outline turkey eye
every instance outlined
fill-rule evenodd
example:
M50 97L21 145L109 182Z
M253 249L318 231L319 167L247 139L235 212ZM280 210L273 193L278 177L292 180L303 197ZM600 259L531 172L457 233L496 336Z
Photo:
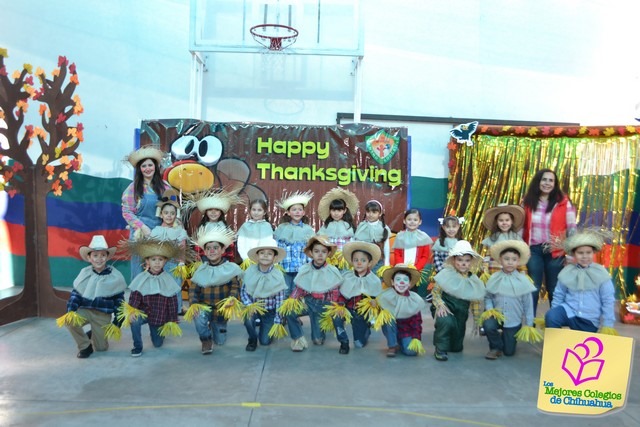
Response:
M171 150L172 154L176 159L180 160L191 157L194 153L195 149L198 144L198 139L193 136L182 136L175 141L172 145Z
M220 140L216 137L212 135L208 135L201 140L199 146L197 150L197 155L200 163L206 166L210 166L216 164L220 158L222 154L222 144Z

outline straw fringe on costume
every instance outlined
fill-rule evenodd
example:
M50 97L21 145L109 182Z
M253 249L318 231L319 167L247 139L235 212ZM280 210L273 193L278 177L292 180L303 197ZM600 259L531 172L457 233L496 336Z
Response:
M543 336L535 327L529 326L524 325L514 336L518 341L530 343L538 343L543 341Z
M296 204L300 204L306 207L306 206L314 195L313 191L309 191L303 192L297 191L286 195L286 192L280 200L276 201L276 205L286 211L292 206Z
M212 307L207 304L195 303L190 305L184 316L184 320L189 323L191 323L194 321L195 317L199 315L201 311L208 313L212 311Z
M123 240L119 242L119 252L129 257L136 255L143 259L155 256L162 256L170 260L190 262L195 259L195 252L189 248L180 246L177 242L169 240L160 240L155 238L143 237L138 240Z
M121 306L118 308L116 317L121 323L122 328L131 327L131 320L135 321L139 319L146 319L147 315L141 309L137 309L130 305L126 302L123 302Z
M83 325L86 321L86 319L80 315L75 311L70 311L56 319L56 323L59 328L61 328L66 325L79 327Z

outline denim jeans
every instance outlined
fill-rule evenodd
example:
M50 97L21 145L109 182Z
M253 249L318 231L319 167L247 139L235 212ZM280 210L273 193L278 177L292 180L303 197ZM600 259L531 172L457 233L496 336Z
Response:
M534 317L536 313L540 289L544 280L546 290L547 290L550 306L553 298L553 293L555 289L558 275L563 268L565 257L561 256L557 258L553 258L550 251L544 249L543 245L533 245L530 247L531 253L531 257L527 264L528 273L533 280L536 290L533 294L533 303Z
M349 309L352 316L352 320L351 321L353 334L354 344L357 348L361 348L366 346L371 333L369 322L361 315L357 313L357 311L353 309Z
M261 315L255 314L252 318L248 318L243 322L250 339L258 339L260 344L265 347L271 343L271 339L268 335L270 330L274 323L275 317L275 310L268 310L265 314ZM256 328L256 320L260 318L260 325Z
M390 324L382 326L382 330L387 340L388 347L393 347L400 346L400 351L404 354L408 356L416 356L417 352L408 349L410 343L413 337L406 337L399 339L398 337L397 324L395 320L390 323Z
M320 325L321 316L325 310L326 306L331 305L329 301L314 298L310 295L306 295L304 298L307 309L306 311L309 316L310 322L312 340L316 340L325 341L325 332L321 330ZM289 328L290 335L292 339L297 339L304 335L302 327L298 322L299 315L294 314L287 316L287 324ZM332 321L336 332L336 336L339 342L349 343L348 335L344 326L344 320L341 318L333 318Z
M139 318L131 323L131 331L133 340L134 348L137 349L142 350L143 348L142 334L141 329L143 324L148 324L148 320ZM156 348L163 346L164 337L159 335L159 326L155 326L149 325L151 341Z
M194 320L195 327L201 341L213 340L216 345L224 345L226 341L226 334L227 322L223 320L221 322L221 317L216 315L214 310L207 312L200 310L200 311ZM216 321L212 319L216 316Z
M298 273L294 272L285 272L284 275L285 282L288 288L288 289L286 293L287 298L290 295L294 288L295 284L294 285L294 280Z
M545 327L552 328L559 328L566 326L573 330L578 330L586 332L597 332L598 328L591 321L576 316L571 318L567 316L566 309L562 306L557 306L546 312L545 319Z
M507 328L505 327L500 328L499 324L495 318L489 318L482 323L489 343L490 350L497 350L502 351L505 356L511 356L515 354L517 341L514 335L521 329L521 325L514 327ZM499 329L503 329L501 333Z

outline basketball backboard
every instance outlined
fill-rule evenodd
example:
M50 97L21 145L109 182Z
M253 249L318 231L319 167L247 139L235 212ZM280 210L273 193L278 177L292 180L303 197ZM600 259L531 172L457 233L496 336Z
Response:
M299 34L294 44L286 48L287 53L302 55L363 56L362 25L360 14L359 0L191 0L190 21L190 51L195 52L218 52L261 53L268 49L256 42L250 32L251 27L264 24L276 24L295 28Z

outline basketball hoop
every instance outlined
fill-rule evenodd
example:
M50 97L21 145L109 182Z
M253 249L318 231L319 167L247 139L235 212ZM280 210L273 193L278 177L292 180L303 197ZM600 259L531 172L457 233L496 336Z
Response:
M287 48L296 42L299 32L294 28L289 26L277 24L262 24L254 26L250 29L250 32L256 42L257 42L268 50L278 52Z

